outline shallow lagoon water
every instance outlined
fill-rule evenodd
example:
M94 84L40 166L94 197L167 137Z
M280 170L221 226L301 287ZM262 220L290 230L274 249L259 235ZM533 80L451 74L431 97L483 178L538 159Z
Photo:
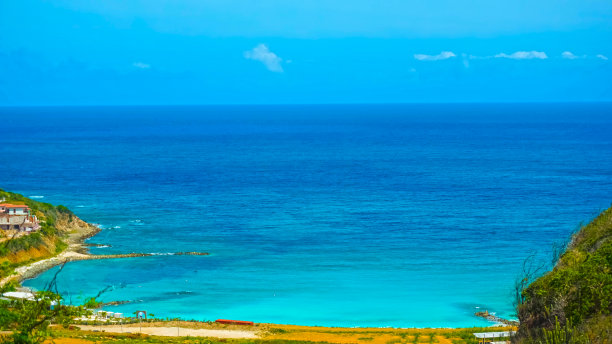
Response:
M5 134L0 137L0 151L4 157L17 150L25 159L6 159L0 178L1 187L56 204L64 204L86 221L102 224L104 231L87 241L110 246L91 248L94 253L205 251L211 256L166 256L67 263L59 275L58 288L74 304L110 285L101 301L132 301L106 310L127 313L143 309L162 317L208 320L222 318L309 325L358 326L454 327L490 324L472 315L482 308L512 318L512 291L525 257L536 251L538 259L551 264L551 247L612 203L612 106L608 104L449 104L445 105L369 105L55 108L1 108L0 115ZM25 282L26 286L41 288L57 268ZM27 126L28 136L20 133Z

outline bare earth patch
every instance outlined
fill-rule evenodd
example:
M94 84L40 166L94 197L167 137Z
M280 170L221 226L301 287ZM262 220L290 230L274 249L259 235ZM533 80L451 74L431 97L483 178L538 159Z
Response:
M80 325L79 328L84 331L101 331L115 333L140 333L157 336L165 336L174 337L181 336L226 338L245 339L254 338L258 338L257 334L253 331L243 330L204 329L183 328L171 327L149 327L145 326L141 327L131 326L109 325L102 326Z

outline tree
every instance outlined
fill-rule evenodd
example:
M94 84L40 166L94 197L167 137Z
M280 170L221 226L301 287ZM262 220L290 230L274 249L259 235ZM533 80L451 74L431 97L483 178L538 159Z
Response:
M89 313L83 306L76 307L62 304L63 298L57 293L56 282L57 276L64 266L62 265L44 290L34 293L32 298L24 299L16 299L3 302L0 306L0 327L12 329L13 333L10 337L5 337L2 342L20 344L38 344L44 342L49 335L49 325L53 323L67 326L75 318Z
M55 323L67 326L73 318L83 315L85 311L83 307L76 307L61 304L62 299L60 295L49 291L42 291L34 294L36 299L32 300L22 299L12 301L9 307L14 315L14 327L11 342L18 344L24 344L41 343L49 336L49 324Z

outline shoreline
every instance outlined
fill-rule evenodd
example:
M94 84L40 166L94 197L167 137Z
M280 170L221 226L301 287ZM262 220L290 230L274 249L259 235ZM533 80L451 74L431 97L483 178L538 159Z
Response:
M85 240L98 234L101 230L98 226L90 224L75 216L77 225L73 224L69 229L67 235L64 239L67 246L63 251L51 257L35 261L15 268L14 273L0 280L0 288L16 279L20 286L23 280L34 277L43 272L53 267L61 264L65 261L67 262L72 257L87 256L88 251L83 244Z
M195 255L202 256L209 255L209 253L203 252L181 252L157 254L155 253L135 253L119 254L97 255L86 253L80 253L83 246L76 244L72 250L67 249L58 255L53 257L35 262L15 269L15 271L20 283L25 280L33 278L54 267L67 263L76 261L89 260L116 259L127 258L150 257L163 255L167 256L180 255ZM14 275L10 277L17 277Z
M16 280L20 284L25 280L34 278L48 270L54 267L75 261L90 260L132 258L158 256L163 255L183 255L206 256L210 254L207 252L184 252L162 253L138 253L134 252L130 253L101 255L90 254L88 248L90 245L85 244L85 240L94 236L102 230L99 226L88 223L79 219L85 226L75 226L65 239L67 246L64 250L57 255L17 267L12 275L6 277L0 280L0 288L11 281Z

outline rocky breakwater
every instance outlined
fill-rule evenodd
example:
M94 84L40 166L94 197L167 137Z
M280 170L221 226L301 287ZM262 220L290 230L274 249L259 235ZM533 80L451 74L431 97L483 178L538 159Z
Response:
M485 312L476 312L475 315L479 317L481 317L493 322L500 324L511 326L518 326L519 322L506 319L505 319L488 312L488 310L483 311Z
M210 254L206 252L185 252L163 253L131 253L121 254L95 255L84 253L80 253L82 247L73 247L54 257L36 262L16 269L17 278L21 281L26 279L33 278L45 271L59 265L74 261L101 259L118 259L127 258L150 257L163 255L166 256L170 256L174 255L179 256L189 255L196 256L206 256Z

